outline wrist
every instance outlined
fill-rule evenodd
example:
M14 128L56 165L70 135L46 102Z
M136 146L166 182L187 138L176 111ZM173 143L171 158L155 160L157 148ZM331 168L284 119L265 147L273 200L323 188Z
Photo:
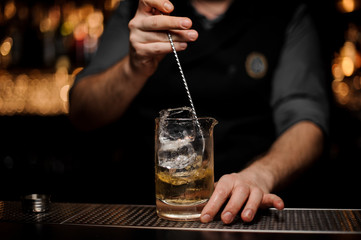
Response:
M119 78L122 79L127 85L129 84L133 86L131 87L136 87L139 85L140 88L144 85L145 81L151 76L146 72L148 71L143 71L141 67L136 64L131 60L129 55L128 55L122 60L120 65L118 69L121 77Z
M266 164L260 159L251 164L251 165L244 170L245 171L252 175L253 180L262 186L263 190L266 192L271 192L276 188L278 180L277 174Z
M154 57L155 58L149 58L143 57L136 55L131 49L130 52L125 58L128 65L128 69L131 74L135 76L140 77L147 79L152 75L153 75L157 68L160 60L161 55L160 57L159 55L159 59Z

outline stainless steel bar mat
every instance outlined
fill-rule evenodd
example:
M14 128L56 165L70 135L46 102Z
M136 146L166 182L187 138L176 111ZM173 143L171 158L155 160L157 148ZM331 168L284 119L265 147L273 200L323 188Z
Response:
M96 204L64 203L51 203L49 211L44 213L30 213L22 211L21 202L0 201L0 222L40 223L49 224L63 224L117 227L140 228L163 229L188 230L225 231L282 232L323 233L350 233L361 234L361 210L333 209L285 209L281 211L274 209L259 212L255 219L252 223L244 223L240 218L236 219L233 224L225 225L217 218L213 222L206 224L198 222L178 222L170 221L158 218L154 206L126 205Z

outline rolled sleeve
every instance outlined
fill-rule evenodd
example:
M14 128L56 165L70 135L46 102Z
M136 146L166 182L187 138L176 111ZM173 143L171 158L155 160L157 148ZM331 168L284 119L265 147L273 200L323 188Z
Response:
M329 124L327 118L328 112L324 105L315 99L311 99L299 96L292 99L288 100L281 104L275 109L274 113L276 125L276 129L278 136L293 125L301 121L310 121L319 126L322 131L328 134L329 130Z
M273 117L276 127L276 132L278 136L290 127L300 121L310 121L316 124L328 135L329 129L329 102L326 89L324 69L322 62L317 34L310 17L306 12L303 5L296 13L287 30L285 45L282 50L279 65L275 72L272 84L271 102L271 106L273 110Z

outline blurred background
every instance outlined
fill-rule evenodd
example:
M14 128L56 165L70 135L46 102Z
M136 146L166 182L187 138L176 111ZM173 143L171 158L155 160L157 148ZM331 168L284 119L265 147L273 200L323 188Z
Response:
M21 195L27 193L42 192L52 194L53 201L93 202L115 202L109 193L121 190L107 187L107 175L116 173L111 167L118 153L111 150L111 142L99 146L99 140L115 137L106 131L92 135L77 131L70 123L67 117L68 109L68 92L76 74L88 63L96 49L108 19L121 0L0 0L0 200L18 200ZM361 6L361 0L325 0L313 1L305 1L309 6L320 36L331 106L331 130L325 156L289 189L281 193L290 207L360 208L359 193L361 153ZM98 148L102 149L97 156L86 154L88 148Z

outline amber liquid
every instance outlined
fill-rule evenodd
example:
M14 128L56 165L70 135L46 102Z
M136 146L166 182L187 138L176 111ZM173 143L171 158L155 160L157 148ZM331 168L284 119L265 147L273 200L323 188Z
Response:
M213 160L202 160L202 156L198 156L196 162L193 166L189 166L184 169L169 169L161 167L156 164L156 174L155 178L156 188L156 198L157 212L160 217L173 220L195 220L199 219L201 211L209 199L213 191L214 185Z

